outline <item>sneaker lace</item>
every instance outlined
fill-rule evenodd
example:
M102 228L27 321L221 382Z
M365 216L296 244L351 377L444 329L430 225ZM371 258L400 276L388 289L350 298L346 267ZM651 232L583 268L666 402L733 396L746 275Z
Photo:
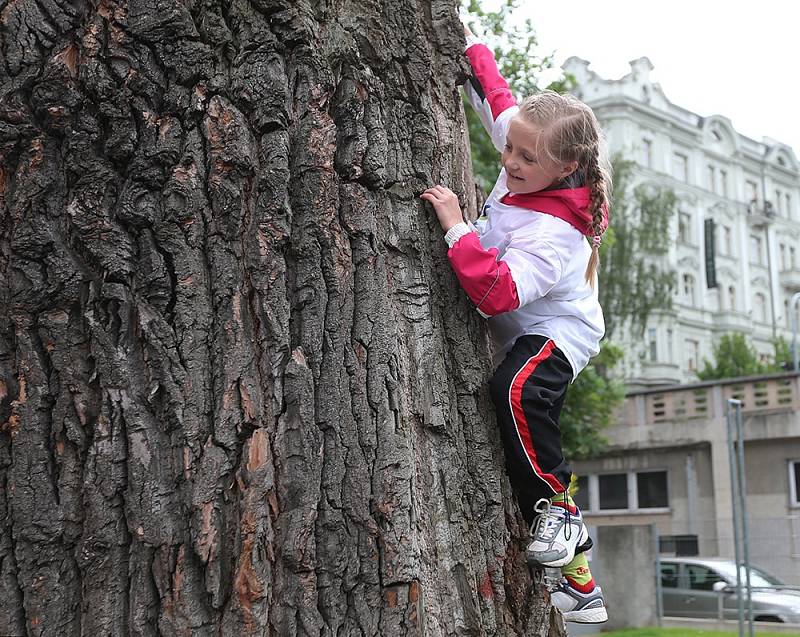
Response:
M550 501L543 498L536 503L534 510L539 514L532 534L535 538L550 542L555 536L562 521L562 514L552 510Z
M568 504L567 494L566 490L563 494L564 509L566 513L565 517L566 519L565 539L570 541L572 532L571 513Z

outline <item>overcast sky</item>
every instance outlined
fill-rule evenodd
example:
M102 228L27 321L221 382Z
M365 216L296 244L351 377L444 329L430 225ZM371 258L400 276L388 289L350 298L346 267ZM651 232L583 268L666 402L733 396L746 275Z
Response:
M617 0L606 2L582 0L557 1L524 0L514 16L514 20L532 19L542 52L555 51L558 67L569 56L576 55L589 61L591 70L608 79L617 79L631 70L627 62L646 55L655 67L650 77L660 84L670 102L704 116L718 114L728 117L737 131L759 141L768 136L790 145L800 158L800 3L795 0L762 0L755 2L707 0L656 2Z

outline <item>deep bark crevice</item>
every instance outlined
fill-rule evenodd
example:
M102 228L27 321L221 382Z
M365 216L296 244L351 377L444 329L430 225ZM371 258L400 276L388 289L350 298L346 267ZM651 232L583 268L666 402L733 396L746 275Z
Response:
M554 630L541 586L523 563L524 528L510 493L485 382L489 375L486 329L457 288L435 218L417 199L422 189L440 180L474 201L463 116L455 87L466 73L456 9L450 0L369 3L272 0L106 0L96 3L21 0L5 8L0 27L0 478L0 634L262 635L544 635Z

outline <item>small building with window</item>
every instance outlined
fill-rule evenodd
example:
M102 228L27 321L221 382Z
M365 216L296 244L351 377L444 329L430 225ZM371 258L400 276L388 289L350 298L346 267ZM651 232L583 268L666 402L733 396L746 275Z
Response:
M661 549L664 554L733 557L732 484L726 417L727 398L742 400L747 507L752 561L791 585L800 586L800 375L788 373L760 377L679 385L667 388L639 390L629 393L613 428L606 432L610 443L609 451L599 458L573 462L573 469L578 478L578 491L575 498L589 525L655 524L661 539Z

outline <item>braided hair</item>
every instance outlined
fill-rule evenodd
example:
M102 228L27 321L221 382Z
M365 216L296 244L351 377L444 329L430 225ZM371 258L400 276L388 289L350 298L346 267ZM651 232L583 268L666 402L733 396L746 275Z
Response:
M594 288L599 260L599 248L604 230L603 225L604 209L610 205L611 182L611 169L603 136L598 122L591 108L573 96L559 94L552 91L543 91L524 100L520 106L520 116L526 120L542 127L543 133L539 140L543 146L541 150L553 161L560 163L577 162L577 169L566 178L569 186L588 185L590 192L590 203L591 223L586 233L591 237L592 250L585 276L586 281ZM575 178L582 178L585 184L574 184Z

